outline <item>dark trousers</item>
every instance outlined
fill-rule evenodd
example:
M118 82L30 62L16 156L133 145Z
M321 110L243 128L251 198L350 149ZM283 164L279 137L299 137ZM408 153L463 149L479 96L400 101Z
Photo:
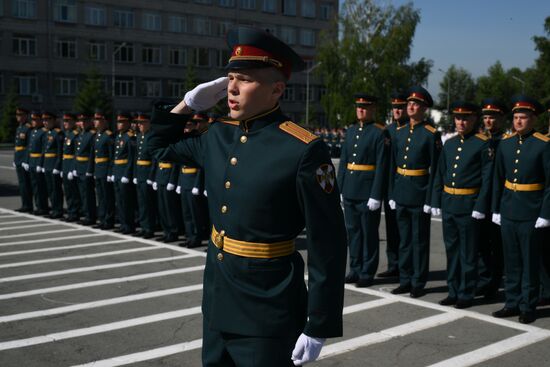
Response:
M51 206L52 215L57 216L61 216L63 213L63 197L62 184L61 179L59 175L55 175L50 171L46 171L44 175L47 187L48 195Z
M95 183L93 177L88 177L82 174L75 178L75 182L77 179L80 196L82 206L81 207L81 211L85 221L95 222L97 217L96 203L95 188Z
M398 270L398 263L399 245L400 241L399 232L397 224L396 214L396 210L393 210L389 207L388 200L384 200L384 213L386 233L386 245L387 267L388 271L394 271Z
M21 208L24 210L33 211L33 196L32 191L31 180L29 172L25 171L21 165L17 165L16 170L18 181L19 191L21 199Z
M379 259L379 236L378 229L380 221L381 210L369 211L367 205L367 201L344 199L344 205L345 221L348 237L348 241L350 260L350 273L359 275L361 279L373 279L378 267Z
M182 212L185 234L188 240L192 245L197 245L201 243L201 239L197 223L199 219L197 209L197 204L196 196L192 194L190 190L182 190L180 195L181 201Z
M156 218L157 204L156 195L150 184L149 186L146 182L138 182L137 187L137 199L139 215L138 216L138 220L142 231L150 233L154 232L156 225Z
M431 220L429 215L423 212L423 207L408 207L397 204L396 211L396 216L399 229L400 238L399 255L399 273L401 286L411 286L415 288L424 288L427 281L429 269L429 259L430 243L429 241Z
M495 292L499 289L502 279L504 268L502 246L502 239L500 226L492 222L490 217L482 221L482 225L483 229L480 233L478 270L478 282L477 287L487 292Z
M178 216L177 199L175 191L166 191L166 185L158 185L157 195L160 223L164 233L164 236L177 236L179 231L178 228Z
M105 226L110 227L114 226L115 214L115 201L113 185L111 182L107 182L106 178L97 178L95 182L98 204L98 218L101 225Z
M132 232L135 231L135 200L133 193L134 185L131 183L124 184L117 180L114 184L116 202L118 217L120 222L120 226L123 231L128 231Z
M74 177L72 180L68 180L67 173L64 173L63 180L63 191L64 191L67 208L68 216L70 218L75 219L79 218L82 205L80 198L78 183L78 178Z
M35 171L36 167L30 167L30 177L33 194L34 200L35 205L37 210L42 211L48 211L48 197L47 192L46 181L43 173L38 173Z
M539 295L539 274L541 250L543 231L534 228L535 220L527 221L514 221L501 217L501 226L504 255L505 283L506 307L511 308L518 308L523 312L530 312L535 311Z
M464 300L470 300L474 299L477 277L478 244L481 221L472 218L470 214L451 214L444 211L442 212L443 235L447 258L447 280L449 297Z
M541 246L541 253L540 260L541 258L540 267L540 298L550 299L550 246L543 243ZM548 244L550 236L550 228L544 228L538 230L541 231L540 237L543 241L545 238Z

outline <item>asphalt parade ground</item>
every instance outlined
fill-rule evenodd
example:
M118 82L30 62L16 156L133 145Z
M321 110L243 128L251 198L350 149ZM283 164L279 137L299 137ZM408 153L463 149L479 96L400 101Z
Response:
M205 257L204 248L190 249L12 211L20 205L15 172L11 165L11 151L0 151L0 367L56 366L200 366L202 323L200 308ZM393 295L388 291L397 286L397 279L378 279L372 287L359 289L352 285L345 286L344 337L327 340L320 359L310 366L431 366L446 367L479 366L550 366L550 307L538 309L537 321L529 325L519 324L516 317L498 320L489 314L502 307L503 298L488 304L480 297L473 307L463 310L437 305L438 301L446 296L445 275L445 256L439 218L433 218L429 283L426 295L419 299ZM381 241L379 272L385 270L385 235L383 222L380 229ZM304 234L298 244L305 259Z

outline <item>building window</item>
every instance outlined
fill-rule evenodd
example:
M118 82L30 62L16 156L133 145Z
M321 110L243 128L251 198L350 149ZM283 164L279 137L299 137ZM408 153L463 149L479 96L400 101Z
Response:
M172 48L170 49L169 58L169 63L170 65L181 66L185 66L187 63L187 50L183 48Z
M161 18L159 14L149 13L144 13L143 16L143 29L149 30L152 31L160 31L161 29Z
M101 7L93 6L86 6L85 11L85 24L89 25L100 26L105 26L106 24L105 8Z
M193 55L194 65L200 67L210 67L209 49L205 48L197 48L193 50Z
M106 46L105 42L97 41L90 41L88 45L88 55L90 60L99 61L107 60L106 59Z
M286 43L291 45L296 43L296 31L294 28L290 27L281 27L280 32L280 37L282 41Z
M296 0L282 0L282 5L283 7L282 11L284 15L293 16L297 15L296 14Z
M15 81L16 91L19 95L24 95L28 96L37 93L37 81L36 76L32 75L16 75L14 78Z
M12 0L12 16L19 18L24 18L31 19L36 18L36 0Z
M13 54L17 56L36 56L36 40L34 36L14 34L13 39Z
M293 85L287 85L285 89L281 100L289 102L295 101L295 86Z
M302 3L301 15L304 17L311 18L315 18L316 14L316 5L315 0L302 0L301 5Z
M222 49L224 50L217 50L216 53L216 66L219 68L224 68L227 64L229 61L230 56L231 58L231 51L226 49Z
M219 0L219 5L223 7L234 7L235 5L235 0Z
M66 58L73 59L77 57L76 50L76 41L73 39L55 39L55 53L58 58Z
M113 13L113 22L114 26L122 28L134 28L134 14L132 11L128 10L114 10Z
M201 35L210 35L211 33L211 22L209 18L203 17L196 17L194 21L194 33Z
M55 0L54 7L54 21L74 23L76 22L76 0Z
M314 47L315 45L315 31L307 29L302 29L300 32L300 44L304 46Z
M144 45L142 49L142 59L143 63L148 64L157 64L155 65L161 64L161 48L147 45Z
M333 4L329 3L321 3L320 8L320 18L324 20L328 20L332 18L333 10Z
M262 9L262 11L271 13L275 13L277 10L277 0L263 0Z
M115 96L120 97L134 97L135 95L135 82L133 78L121 77L116 77L115 80Z
M187 32L187 20L185 17L181 16L170 16L169 19L169 30L170 32L181 33Z
M142 92L143 96L148 97L160 97L162 93L161 92L161 81L159 80L147 80L142 83L142 88L143 88Z
M217 35L223 37L225 37L228 31L233 27L233 23L230 21L221 21L217 23Z
M240 8L242 9L246 9L253 10L256 8L256 4L255 0L239 0L240 2Z
M134 55L134 48L133 44L129 43L128 43L121 47L122 43L118 42L116 42L115 41L113 50L118 50L115 54L115 60L116 62L125 63L131 63L135 62Z
M77 86L77 82L76 78L66 78L60 77L62 78L56 78L55 81L55 94L58 96L72 96L76 95Z
M174 98L182 98L185 94L186 92L185 87L185 83L180 81L169 81L168 83L169 93L169 97Z

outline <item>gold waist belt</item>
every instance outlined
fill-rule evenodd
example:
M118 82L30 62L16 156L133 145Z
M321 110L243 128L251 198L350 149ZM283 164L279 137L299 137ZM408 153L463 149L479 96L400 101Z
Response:
M31 153L30 156L32 158L38 158L42 157L42 153Z
M74 155L66 154L64 154L63 157L64 160L69 159L74 159Z
M172 168L172 163L160 163L159 162L158 167L162 169L167 169Z
M373 171L376 169L376 165L367 165L359 164L349 163L347 164L347 168L348 170L361 171Z
M77 155L76 160L80 162L85 162L89 161L89 157L83 156L78 156Z
M237 240L225 236L224 231L218 232L213 225L211 237L212 241L217 248L226 252L239 256L253 258L271 258L287 256L295 252L295 245L294 240L282 241L281 242L269 243L249 242Z
M444 191L449 194L454 195L470 195L479 193L480 189L481 188L455 188L449 187L445 185L444 187Z
M537 191L544 190L545 186L545 184L544 183L524 184L513 183L507 180L506 180L504 185L507 189L515 191Z
M187 174L194 174L198 172L198 169L196 168L182 168L181 171L182 173Z
M17 152L25 150L27 148L24 146L15 146L15 151Z
M114 161L115 165L121 165L126 164L128 163L128 159L118 159Z
M136 162L138 166L148 166L152 165L152 161L146 160L137 160L137 162Z
M398 167L397 169L397 173L404 176L424 176L429 174L429 170L427 169L406 169Z
M107 157L98 157L100 158L95 158L95 163L104 163L109 161L109 158Z
M46 158L53 158L57 157L57 154L55 153L45 153L44 156Z

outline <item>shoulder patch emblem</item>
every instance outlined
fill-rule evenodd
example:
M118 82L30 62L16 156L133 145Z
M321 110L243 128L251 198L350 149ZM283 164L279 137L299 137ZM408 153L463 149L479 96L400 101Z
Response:
M316 177L317 181L323 190L324 191L329 194L334 190L335 184L335 176L334 167L330 164L322 164L316 171Z
M486 135L482 133L477 133L479 134L474 135L478 138L484 141L490 140L488 139L490 138Z
M431 133L435 133L437 130L432 126L428 124L424 124L424 128L431 132Z
M504 140L512 137L516 135L517 133L515 132L511 134L504 134L502 138L502 140Z
M549 142L550 141L550 137L544 135L538 132L536 132L532 135L536 138L545 142Z
M287 121L280 124L279 127L280 129L307 144L319 138L312 133L296 124L290 121Z

